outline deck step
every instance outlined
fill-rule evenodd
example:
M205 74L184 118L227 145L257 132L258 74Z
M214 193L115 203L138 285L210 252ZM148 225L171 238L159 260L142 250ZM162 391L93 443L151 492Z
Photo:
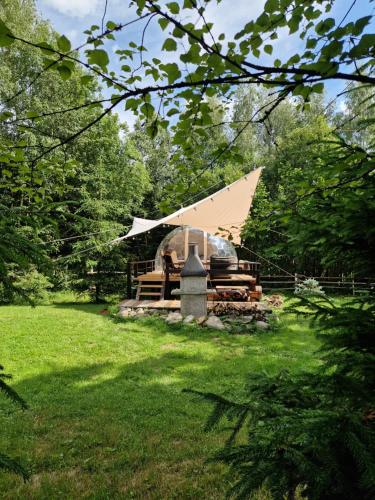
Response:
M153 283L150 283L142 278L138 280L137 291L136 296L136 300L140 300L142 296L143 297L153 297L159 299L159 300L164 299L165 287L165 282L159 278L153 279Z
M153 285L147 284L140 284L139 287L142 288L160 288L164 285L160 284L156 284L158 285L154 284Z

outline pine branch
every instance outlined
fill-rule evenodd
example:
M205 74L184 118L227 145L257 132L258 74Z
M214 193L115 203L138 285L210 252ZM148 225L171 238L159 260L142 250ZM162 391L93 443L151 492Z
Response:
M8 379L8 380L12 378L12 376L3 372L4 368L1 364L0 367L0 391L2 391L4 395L10 399L10 400L19 405L24 409L28 408L27 404L22 397L19 396L17 392L8 385L4 380L4 379Z
M8 385L2 379L4 375L0 373L0 391L2 391L5 396L15 403L20 405L23 409L27 409L28 407L27 403L23 400L23 398L18 395L17 392Z
M0 469L15 473L16 474L22 476L25 482L26 481L30 479L30 472L18 461L2 453L0 453Z

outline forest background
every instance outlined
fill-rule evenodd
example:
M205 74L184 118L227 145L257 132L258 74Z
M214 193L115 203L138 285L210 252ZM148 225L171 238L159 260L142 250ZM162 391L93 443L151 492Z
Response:
M274 273L278 268L266 262L271 262L291 273L302 273L307 276L350 275L364 276L371 272L367 264L374 249L372 218L374 203L366 185L366 196L358 196L346 175L352 161L367 161L373 138L374 99L371 87L349 82L339 100L328 99L324 92L312 94L307 105L305 96L289 95L263 120L244 127L259 109L271 109L273 100L272 91L262 86L239 86L226 101L208 93L206 101L209 134L202 134L199 129L192 132L181 151L178 124L159 127L158 134L150 133L150 122L140 116L131 129L114 114L108 114L75 140L63 142L101 114L100 101L105 101L101 79L79 66L69 76L67 66L60 66L57 71L45 71L46 57L40 48L17 42L2 49L2 71L0 77L0 97L2 112L0 126L3 154L0 177L2 194L0 222L2 259L0 269L2 277L0 300L8 303L38 288L87 290L92 283L87 274L91 270L101 271L99 286L102 294L125 291L124 280L105 276L109 271L125 272L128 260L152 258L159 242L168 229L153 232L113 247L108 242L129 230L133 215L154 219L214 192L258 166L265 167L253 207L243 233L243 242L254 254L266 258L262 262L264 273ZM15 35L36 43L45 40L53 45L60 36L49 23L41 18L33 0L14 0L1 3L0 16ZM49 149L57 140L64 144L39 161L34 163L35 153ZM340 165L334 175L327 165L332 159ZM4 162L11 147L13 163ZM342 190L335 187L336 180L340 184L345 177ZM305 191L314 186L318 188L307 196Z

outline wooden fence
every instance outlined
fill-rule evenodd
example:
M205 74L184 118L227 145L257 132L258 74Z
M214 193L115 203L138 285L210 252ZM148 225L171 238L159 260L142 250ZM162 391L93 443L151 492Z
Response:
M294 276L288 275L260 275L260 282L264 291L278 290L281 291L294 290L296 285L308 278L316 280L325 291L333 293L349 293L354 295L356 293L367 292L371 290L375 290L375 278L366 277L360 278L351 276L321 277L313 277L301 275L296 273Z
M353 294L375 290L375 278L366 277L360 278L351 276L327 277L308 277L297 273L293 275L260 275L260 284L264 292L275 291L293 291L298 283L303 281L308 278L312 278L318 281L319 285L328 293L338 293ZM117 282L117 289L127 289L127 293L131 295L132 291L132 273L134 270L129 266L127 272L111 271L98 273L94 272L88 273L94 283L96 274L104 274L108 279L108 286L112 282ZM140 268L135 269L135 277L140 273ZM144 261L148 263L152 261Z

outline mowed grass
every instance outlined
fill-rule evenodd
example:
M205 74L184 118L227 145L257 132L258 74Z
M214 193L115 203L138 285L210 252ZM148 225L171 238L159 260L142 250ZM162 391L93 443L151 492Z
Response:
M247 373L263 371L272 374L285 367L292 371L313 369L319 364L315 353L317 341L306 323L292 316L281 315L281 327L276 331L250 335L235 335L189 326L168 326L160 319L118 320L99 313L103 306L65 303L32 308L27 306L5 306L0 308L0 361L13 376L12 386L29 402L30 408L23 412L4 398L0 398L0 451L19 457L32 470L32 479L26 483L13 474L0 472L0 497L8 499L138 498L143 499L197 498L208 499L224 498L229 485L225 466L207 461L223 444L229 432L225 425L211 433L204 433L203 426L211 406L181 391L185 388L214 392L232 398L243 399Z

